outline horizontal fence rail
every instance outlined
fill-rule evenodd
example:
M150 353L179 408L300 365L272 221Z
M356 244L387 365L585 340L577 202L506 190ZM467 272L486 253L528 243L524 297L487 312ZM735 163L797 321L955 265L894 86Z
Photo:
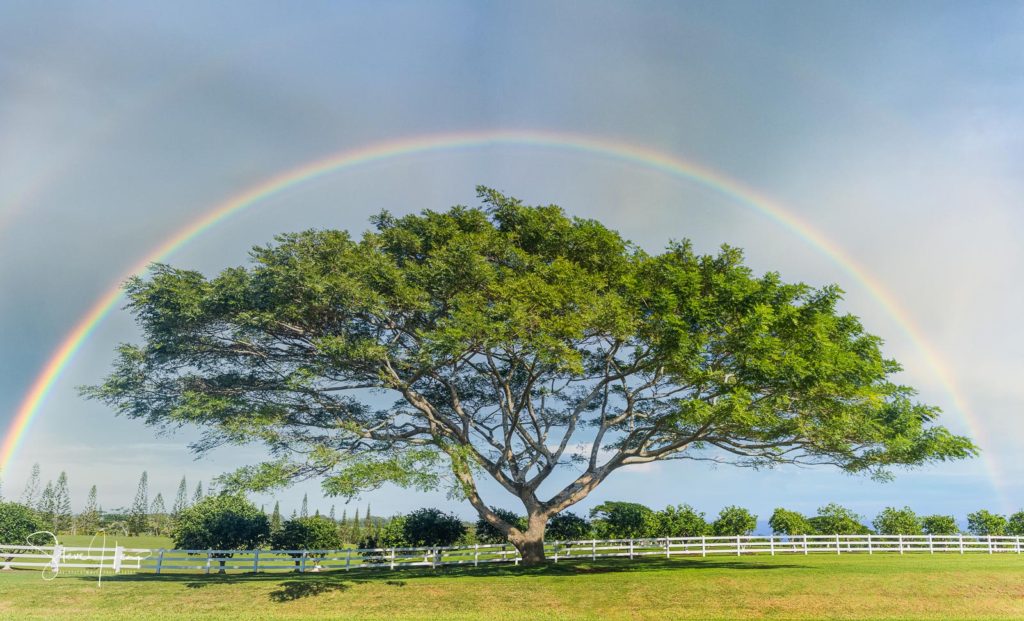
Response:
M148 549L128 548L120 546L112 548L64 546L37 546L0 544L0 568L6 569L17 568L33 568L50 570L54 572L68 570L109 570L117 574L124 570L142 570L144 562L154 553Z
M56 572L70 569L120 572L126 570L156 573L294 572L345 571L363 569L392 570L406 568L511 563L518 564L522 559L511 544L482 544L467 546L316 550L152 550L120 547L110 548L55 546L0 545L0 568L39 568ZM648 538L545 542L545 555L549 561L592 560L603 558L629 558L728 555L827 554L973 554L1022 553L1022 537L1008 536L981 537L958 535L801 535L797 536L743 536Z

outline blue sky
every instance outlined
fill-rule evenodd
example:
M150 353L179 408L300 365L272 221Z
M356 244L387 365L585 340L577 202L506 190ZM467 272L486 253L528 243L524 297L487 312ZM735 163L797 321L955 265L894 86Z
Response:
M888 504L962 515L981 507L1012 511L1024 505L1020 454L1024 338L1019 231L1024 230L1024 8L1012 3L575 3L176 3L162 7L123 2L33 3L0 8L0 422L5 429L34 377L69 330L118 275L177 230L225 198L286 169L344 149L420 134L493 129L568 131L650 147L708 166L773 198L855 258L898 302L950 369L976 420L996 477L979 460L911 472L886 485L818 469L757 472L696 464L665 464L618 473L580 508L613 498L658 506L686 501L711 514L726 504L743 504L765 518L778 505L806 511L835 500L870 516ZM696 185L644 168L578 153L491 147L394 159L319 179L273 198L207 232L173 256L170 262L211 272L244 262L246 250L280 232L316 226L365 230L369 215L384 208L400 213L474 202L474 185L485 183L531 202L560 204L573 214L600 219L651 251L684 236L707 252L724 242L744 247L752 268L815 284L838 283L847 291L846 307L886 340L886 351L906 364L900 380L919 388L921 399L945 408L944 425L967 433L964 417L919 350L876 300L840 267L784 228ZM116 311L99 327L58 382L3 480L5 496L19 496L32 463L41 462L45 480L67 469L76 506L94 482L105 507L128 504L141 470L149 470L151 491L170 496L182 474L195 482L259 457L259 449L225 450L196 462L185 448L191 433L163 436L76 396L75 385L96 382L107 372L114 345L137 336L129 317ZM378 515L436 504L469 516L469 508L441 495L382 490L364 497ZM325 512L330 503L310 484L281 494L286 511L307 492ZM514 505L490 489L494 504Z

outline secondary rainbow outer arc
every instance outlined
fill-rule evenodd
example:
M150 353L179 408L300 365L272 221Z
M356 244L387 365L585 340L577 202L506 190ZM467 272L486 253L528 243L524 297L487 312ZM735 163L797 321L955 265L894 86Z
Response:
M52 354L24 397L0 447L0 472L7 468L45 398L74 356L94 329L111 310L122 294L121 286L128 277L142 273L152 263L162 261L192 239L231 215L275 194L315 178L350 167L401 156L464 148L508 145L550 148L583 152L641 165L698 183L770 218L796 234L835 262L858 281L882 306L924 354L929 365L952 399L974 437L984 443L985 435L974 419L951 374L933 349L884 287L827 237L776 203L738 182L708 168L651 148L590 136L542 131L480 131L427 135L377 143L332 155L303 165L272 177L223 202L180 230L130 268L93 305ZM995 490L1000 491L995 463L983 456Z

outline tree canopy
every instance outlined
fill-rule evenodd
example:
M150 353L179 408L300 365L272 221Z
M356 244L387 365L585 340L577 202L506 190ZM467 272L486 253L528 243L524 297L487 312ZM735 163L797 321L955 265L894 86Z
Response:
M656 513L657 526L656 533L659 537L690 537L705 536L711 534L711 528L705 519L704 514L696 510L688 504L674 506L668 506L663 510Z
M888 478L892 468L972 456L974 444L934 424L938 409L915 401L913 390L890 379L901 367L882 355L880 339L865 332L858 318L837 311L841 289L785 283L776 272L757 276L743 264L741 250L725 246L716 255L697 255L688 241L671 242L662 253L649 254L594 220L568 217L559 206L533 206L481 187L482 208L459 207L398 217L382 212L359 239L339 230L317 230L281 235L271 244L252 249L250 266L226 269L215 277L166 265L153 265L148 277L127 282L128 305L142 331L142 344L123 345L107 381L83 392L154 426L196 425L205 432L197 452L228 444L265 443L273 459L235 472L224 484L264 490L297 479L320 477L327 493L350 496L389 482L428 489L448 484L535 562L547 519L580 501L619 468L659 460L692 459L761 467L779 464L829 464L850 472ZM524 504L528 519L524 529L501 520L479 494L477 482L488 476ZM571 481L540 490L553 473L575 467Z
M784 535L788 536L801 535L816 534L807 517L800 513L795 511L785 509L780 507L775 509L769 521L769 525L775 535Z
M1007 518L1002 515L993 513L983 509L967 515L968 531L972 534L978 536L1001 536L1006 534L1008 523Z
M404 538L411 546L451 546L465 534L467 528L458 517L434 508L421 508L404 516L403 529Z
M284 522L279 530L271 530L269 541L272 548L280 550L335 550L343 547L343 543L339 534L337 524L332 520L319 516L299 517ZM306 556L314 558L322 557L323 553L316 552L312 553L306 552ZM290 556L301 557L303 552L289 552ZM296 560L296 572L300 567L300 561Z
M852 510L835 503L830 503L818 509L817 515L808 519L814 533L830 535L839 534L870 534L870 529L862 523L862 518Z
M590 516L593 520L594 529L600 538L611 539L637 538L653 536L657 526L656 513L650 508L638 503L615 501L606 501L591 509Z
M269 519L257 507L240 495L223 494L215 496L209 496L182 511L176 521L171 535L176 548L183 549L245 550L259 548L267 542L270 536ZM217 558L231 557L232 552L216 552L212 555ZM220 573L224 572L224 563L222 559Z
M921 518L922 529L925 534L932 535L955 535L961 532L954 517L949 515L929 515Z
M736 506L728 506L721 510L718 517L711 525L711 531L714 536L745 535L749 535L755 530L757 517L744 508Z
M32 509L19 503L0 501L0 543L15 545L25 545L29 543L27 537L36 532L42 530L43 526L40 520Z
M337 524L328 518L320 516L300 517L283 522L281 529L271 533L270 544L274 549L285 550L332 550L341 548L343 543L338 532Z
M887 506L875 519L872 523L877 533L883 535L921 535L923 531L923 525L921 520L911 508L905 507L901 509Z

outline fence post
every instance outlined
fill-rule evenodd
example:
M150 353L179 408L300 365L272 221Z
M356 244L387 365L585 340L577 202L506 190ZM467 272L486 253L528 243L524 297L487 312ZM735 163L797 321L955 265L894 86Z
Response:
M900 556L904 554L903 540L903 536L902 533L898 533L898 542Z
M253 573L259 573L258 565L259 567L259 549L254 550L253 569Z
M836 540L836 545L837 555L841 554L840 547L840 538L839 534L835 534Z
M164 548L160 548L158 558L156 563L155 574L159 575L161 573L162 563L165 551Z
M990 534L987 538L988 542L988 548L989 554L993 554L992 537Z
M670 554L671 550L670 545L670 540L667 536L665 539L665 543L666 559L670 558Z
M123 562L124 552L124 546L115 546L114 552L113 565L113 569L114 573L119 573Z
M1021 554L1021 545L1020 538L1018 535L1015 540L1016 548L1016 552L1018 555Z
M962 533L958 533L959 539L959 551L962 556L964 554L964 550L963 537Z
M592 539L592 560L596 560L596 539Z
M346 555L345 570L348 571L350 570L351 560L351 555L352 549L348 547Z
M559 549L557 541L552 543L553 553L553 560L556 564L558 561L558 555Z
M304 550L302 553L300 560L300 564L299 573L305 573L306 569L307 552Z
M872 535L869 533L867 536L867 542L869 555L873 555L872 542Z
M632 538L630 538L629 541L629 557L632 561L633 557L633 547L634 543Z
M54 546L49 565L53 572L55 573L59 572L61 558L64 547L58 544ZM119 569L119 564L115 559L115 563L117 563L117 569ZM116 560L116 551L115 553L115 558Z
M769 539L770 546L771 556L775 556L775 537L771 536Z
M210 572L212 557L212 550L208 550L208 551L205 568L205 573L208 575Z
M391 550L390 569L394 571L395 565L396 548L394 546Z
M930 554L934 554L934 545L932 533L928 535L928 540L929 550Z
M475 543L474 554L474 567L477 567L479 563L479 543L477 543L476 545Z
M701 543L702 557L706 557L706 536L702 536L701 539Z

